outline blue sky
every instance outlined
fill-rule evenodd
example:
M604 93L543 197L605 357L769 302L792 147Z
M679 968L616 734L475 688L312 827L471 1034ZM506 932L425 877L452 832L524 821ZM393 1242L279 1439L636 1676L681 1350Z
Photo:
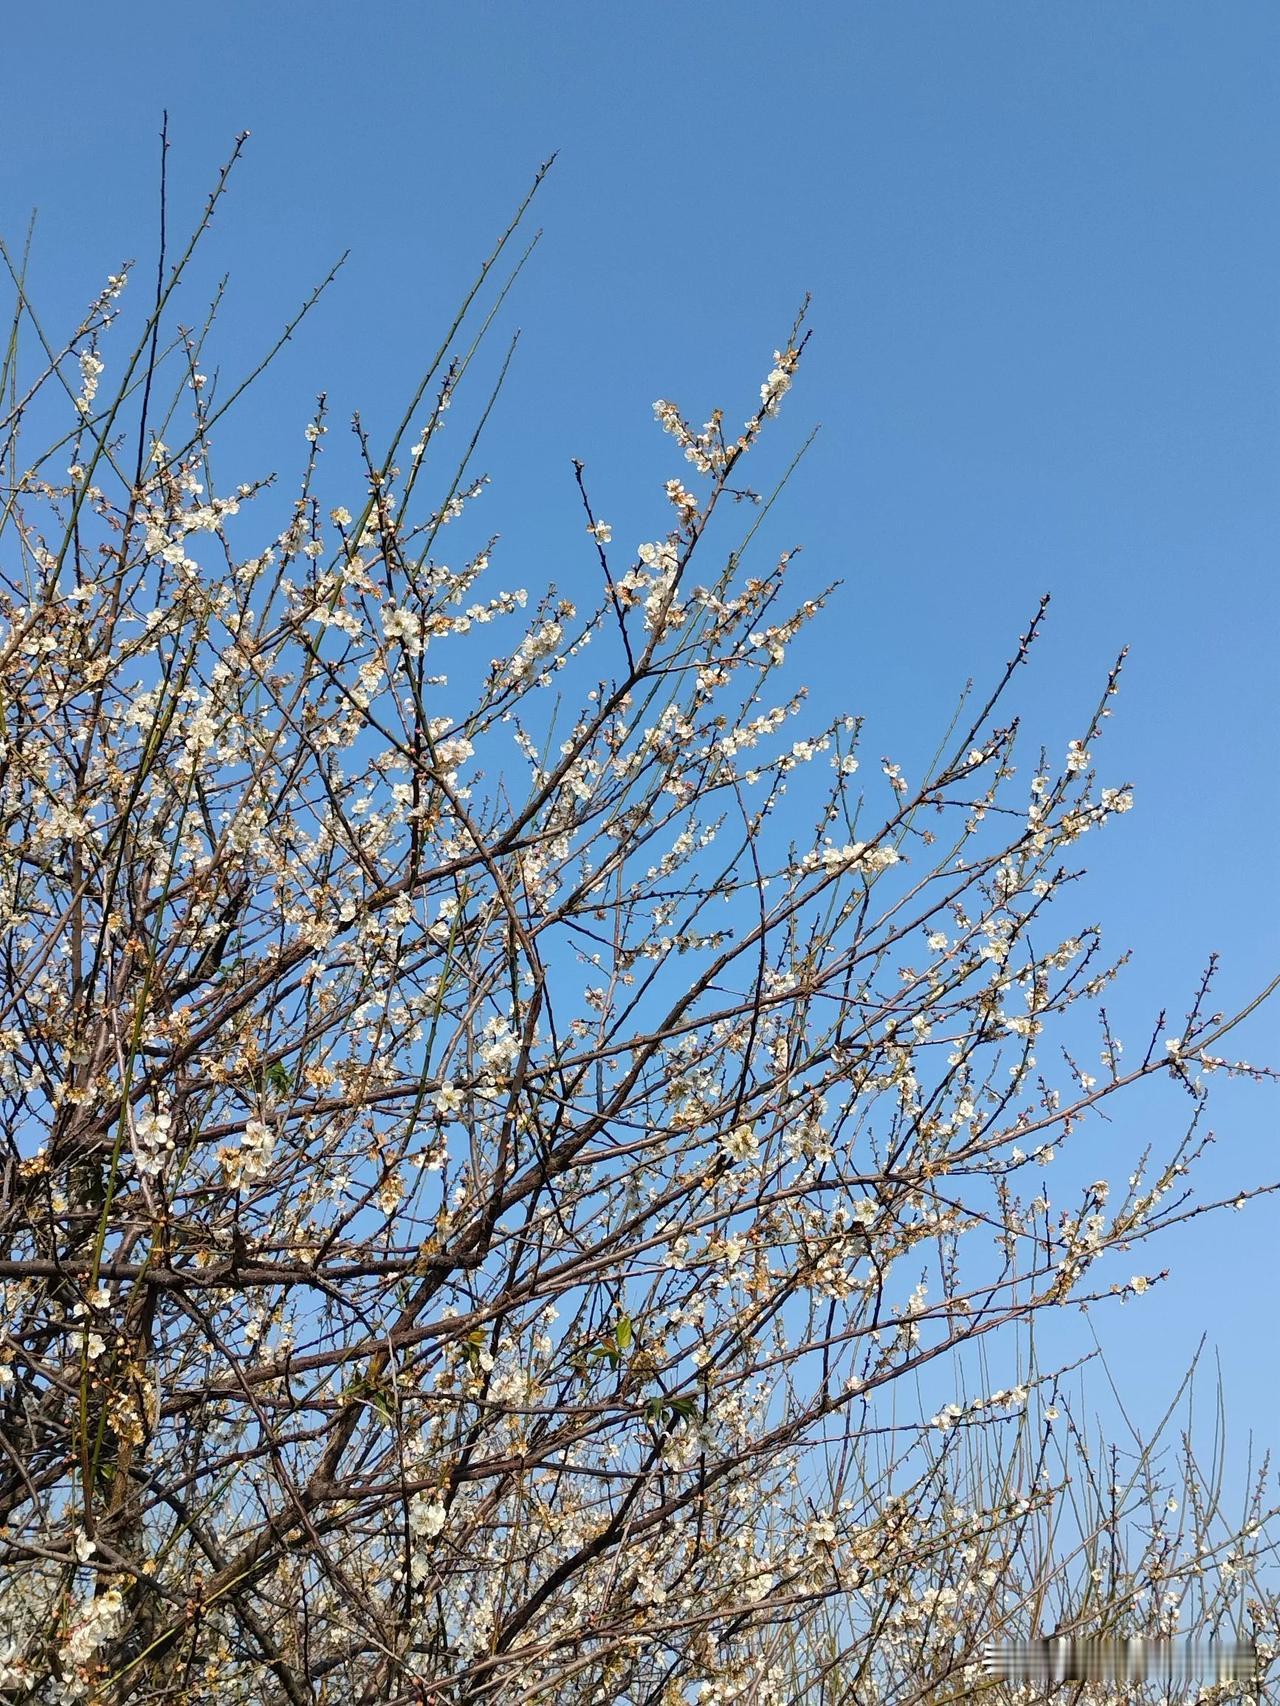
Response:
M207 268L232 274L219 347L230 370L246 366L340 251L353 250L338 283L221 449L238 478L293 465L313 393L323 387L338 421L358 406L376 428L397 420L424 352L542 158L560 152L538 204L545 235L502 319L525 333L484 457L505 567L532 586L588 573L570 457L584 459L596 507L622 539L653 537L670 456L651 419L652 399L669 395L699 422L715 403L743 416L804 292L812 292L813 341L772 450L779 469L815 421L823 430L784 499L780 543L803 543L799 583L845 585L804 655L817 723L841 708L868 715L874 749L906 759L931 752L966 677L990 678L1046 589L1055 599L1049 632L1019 705L1055 753L1083 722L1121 645L1133 651L1105 747L1105 781L1135 783L1138 809L1083 849L1093 874L1079 904L1136 963L1113 1007L1134 1047L1162 1001L1183 1002L1211 948L1224 954L1220 1006L1240 1005L1276 971L1276 549L1280 536L1280 219L1274 165L1280 90L1280 12L1262 3L888 4L417 4L197 7L134 0L111 19L82 3L15 13L5 22L9 66L26 68L0 125L0 229L11 242L40 208L32 281L48 325L65 326L122 257L152 255L159 111L170 109L174 221L193 217L237 130L254 133ZM1275 1372L1259 1354L1280 1211L1274 1200L1176 1238L1140 1266L1175 1265L1168 1284L1095 1322L1137 1414L1154 1417L1204 1330L1221 1350L1233 1436L1274 1441ZM1214 1122L1221 1141L1204 1179L1219 1191L1278 1175L1273 1096L1227 1089ZM1275 1059L1276 1005L1239 1036L1240 1053ZM1149 1135L1135 1127L1113 1136L1126 1159Z

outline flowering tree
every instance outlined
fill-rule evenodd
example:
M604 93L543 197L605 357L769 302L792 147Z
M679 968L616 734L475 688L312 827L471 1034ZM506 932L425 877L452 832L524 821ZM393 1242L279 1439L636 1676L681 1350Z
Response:
M1081 837L1131 805L1127 789L1098 785L1093 760L1120 666L1058 762L1022 755L1006 701L1045 615L1042 604L989 697L962 716L924 775L865 762L858 717L804 727L804 695L777 689L787 651L827 595L788 600L794 566L750 554L764 501L743 491L740 471L792 386L806 341L797 322L741 428L655 405L679 455L649 542L619 556L580 467L587 598L493 586L492 541L442 560L480 493L473 436L444 461L445 424L482 347L462 335L525 210L495 250L381 455L357 421L361 489L324 494L322 404L284 531L245 547L264 488L215 468L214 429L234 401L206 378L208 336L174 320L187 262L225 191L225 171L184 256L168 265L131 347L123 343L126 274L114 276L64 347L45 343L19 264L4 381L0 729L4 1326L0 1369L0 1694L13 1701L639 1703L962 1699L979 1689L982 1641L1029 1625L1127 1631L1274 1625L1275 1605L1252 1578L1265 1541L1263 1494L1231 1525L1186 1444L1178 1525L1154 1454L1108 1461L1057 1409L1052 1375L909 1418L918 1372L1042 1311L1124 1290L1094 1267L1205 1206L1188 1194L1208 1077L1228 1069L1207 975L1180 1024L1126 1060L1098 1001L1113 974L1094 930L1055 923ZM1186 1094L1183 1136L1061 1212L1023 1182L1119 1095L1152 1078ZM1083 1011L1098 1017L1102 1067L1078 1065ZM1054 1028L1073 1045L1055 1072L1039 1056Z

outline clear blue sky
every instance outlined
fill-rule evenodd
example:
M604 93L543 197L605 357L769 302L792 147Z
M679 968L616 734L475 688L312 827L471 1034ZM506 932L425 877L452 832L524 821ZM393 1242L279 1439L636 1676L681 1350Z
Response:
M1277 546L1280 542L1280 209L1277 194L1280 10L1258 2L890 3L537 4L131 3L112 12L78 3L10 11L0 155L0 229L12 240L39 206L34 285L50 325L66 325L121 257L152 255L158 118L170 108L174 217L193 216L237 129L254 133L209 266L233 275L220 348L230 370L244 366L342 248L354 253L337 286L226 447L252 474L293 460L312 392L324 387L339 421L358 405L373 424L396 417L423 351L542 157L561 151L538 208L546 236L505 319L526 334L490 437L491 517L524 584L585 572L570 456L586 460L598 511L636 539L652 536L654 477L670 471L649 407L670 394L698 421L717 402L743 414L803 292L813 292L813 346L780 425L782 450L824 423L778 524L815 586L840 576L845 591L804 657L818 719L839 708L869 713L876 751L930 752L964 679L1003 661L1043 589L1054 594L1052 627L1020 703L1055 752L1074 734L1122 643L1134 652L1108 740L1107 779L1136 783L1138 808L1110 834L1082 844L1094 875L1080 904L1137 963L1114 1007L1133 1044L1161 999L1182 1000L1211 947L1223 951L1222 1005L1245 999L1277 969ZM1261 1349L1274 1300L1279 1209L1273 1200L1166 1245L1170 1283L1096 1322L1140 1414L1152 1416L1205 1328L1221 1347L1237 1445L1247 1427L1274 1444L1276 1373ZM1280 1175L1273 1096L1224 1094L1210 1181L1223 1188ZM1280 1058L1274 1008L1240 1039L1243 1053ZM1146 1134L1117 1128L1117 1153L1132 1155Z

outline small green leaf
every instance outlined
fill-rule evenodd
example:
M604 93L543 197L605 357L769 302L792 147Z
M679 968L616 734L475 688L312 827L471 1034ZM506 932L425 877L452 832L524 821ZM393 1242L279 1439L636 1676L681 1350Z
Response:
M619 1349L624 1351L630 1347L633 1341L633 1323L627 1315L621 1314L618 1319L615 1337Z
M343 1389L343 1396L346 1400L366 1404L388 1427L394 1423L394 1412L389 1395L385 1389L363 1375L358 1375Z

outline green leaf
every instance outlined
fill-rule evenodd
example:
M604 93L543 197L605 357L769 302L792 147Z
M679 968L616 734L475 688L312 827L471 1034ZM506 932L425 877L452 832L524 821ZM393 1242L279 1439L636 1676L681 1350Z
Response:
M343 1396L347 1400L367 1404L374 1414L380 1418L385 1425L390 1426L394 1423L394 1412L390 1396L386 1389L363 1375L359 1375L344 1387Z
M683 1397L671 1399L659 1395L647 1399L643 1406L643 1414L652 1425L670 1428L679 1420L689 1421L697 1414L697 1399L693 1397Z
M624 1351L630 1347L633 1341L633 1323L627 1315L621 1314L618 1319L615 1337L618 1348Z
M281 1095L287 1095L292 1088L292 1081L290 1075L281 1062L275 1061L267 1070L266 1079L267 1085Z

